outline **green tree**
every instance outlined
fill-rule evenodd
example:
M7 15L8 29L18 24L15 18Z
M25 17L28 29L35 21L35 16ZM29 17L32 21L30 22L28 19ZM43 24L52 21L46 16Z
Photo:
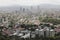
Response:
M56 19L50 18L45 18L41 21L43 22L47 22L55 24L53 25L60 24L60 19Z

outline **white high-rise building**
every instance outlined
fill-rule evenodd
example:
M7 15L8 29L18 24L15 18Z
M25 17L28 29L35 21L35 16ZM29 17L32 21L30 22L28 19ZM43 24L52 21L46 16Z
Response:
M44 30L42 29L40 30L39 31L39 36L44 36Z
M55 36L55 32L52 28L50 31L50 36L53 37Z

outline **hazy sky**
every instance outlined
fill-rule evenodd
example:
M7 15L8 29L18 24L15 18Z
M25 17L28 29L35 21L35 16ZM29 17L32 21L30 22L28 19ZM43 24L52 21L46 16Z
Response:
M0 6L5 6L18 5L27 5L25 6L30 5L34 5L43 4L41 3L45 4L46 3L51 4L55 4L60 5L60 0L0 0Z

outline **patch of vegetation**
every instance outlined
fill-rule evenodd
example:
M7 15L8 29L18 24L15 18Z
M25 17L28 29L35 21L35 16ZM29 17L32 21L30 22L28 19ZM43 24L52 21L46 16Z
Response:
M43 21L41 22L52 23L55 25L60 24L60 19L56 19L47 17L43 19L42 18L38 19Z

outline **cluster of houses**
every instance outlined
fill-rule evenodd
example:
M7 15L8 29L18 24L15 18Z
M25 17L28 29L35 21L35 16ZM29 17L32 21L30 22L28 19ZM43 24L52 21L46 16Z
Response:
M60 29L57 27L53 27L53 25L47 24L34 25L24 24L16 24L16 25L11 28L12 27L7 28L2 25L1 27L0 25L0 31L1 31L3 35L8 36L18 36L20 38L25 38L23 39L28 38L35 38L36 36L41 37L50 37L59 36L60 34Z

